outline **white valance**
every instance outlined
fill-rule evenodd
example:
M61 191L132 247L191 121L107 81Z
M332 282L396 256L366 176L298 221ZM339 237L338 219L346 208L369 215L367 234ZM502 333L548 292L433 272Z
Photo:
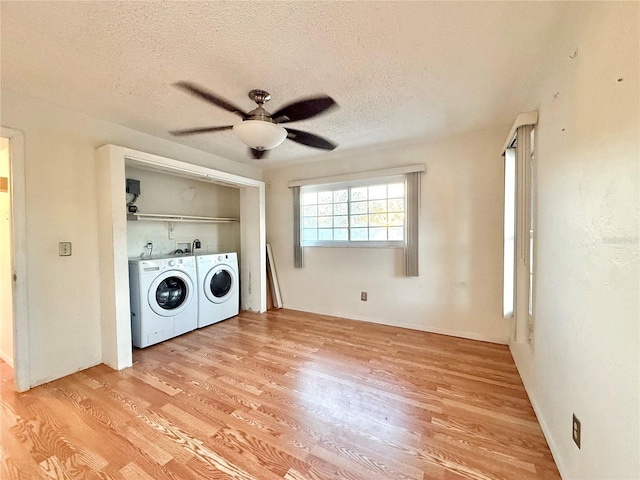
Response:
M403 175L408 173L425 172L427 167L423 164L414 165L399 167L384 169L366 171L339 175L298 180L293 180L287 183L289 188L304 186L315 185L333 184L347 182L382 178Z
M501 152L502 155L504 155L506 150L510 148L516 135L518 127L529 125L536 125L538 121L538 111L531 111L518 114L514 123L511 128Z

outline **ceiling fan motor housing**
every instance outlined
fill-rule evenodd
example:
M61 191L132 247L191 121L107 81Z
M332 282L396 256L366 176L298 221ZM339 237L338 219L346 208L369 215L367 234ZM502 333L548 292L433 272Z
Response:
M257 104L257 108L248 112L212 92L190 82L181 81L174 85L193 95L229 112L239 115L243 119L240 123L233 125L192 128L169 132L174 135L180 136L214 132L232 129L238 138L249 147L254 160L264 157L264 151L277 147L287 138L297 143L311 147L327 150L333 150L338 145L317 135L307 132L290 128L283 128L280 124L308 119L337 106L336 102L330 97L324 94L290 103L276 111L273 115L263 108L264 103L270 100L271 96L267 91L257 89L249 92L248 97Z
M245 121L250 120L257 120L264 121L272 123L276 123L272 118L271 112L269 112L260 105L253 110L249 111L244 119Z

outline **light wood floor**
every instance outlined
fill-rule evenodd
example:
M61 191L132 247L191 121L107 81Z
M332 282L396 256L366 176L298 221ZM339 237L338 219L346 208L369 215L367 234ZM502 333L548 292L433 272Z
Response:
M285 310L260 315L244 313L235 318L134 353L134 367L117 373L105 366L95 367L19 394L13 393L9 367L2 363L0 479L75 478L152 479L376 479L496 479L519 480L560 478L507 347L493 344Z

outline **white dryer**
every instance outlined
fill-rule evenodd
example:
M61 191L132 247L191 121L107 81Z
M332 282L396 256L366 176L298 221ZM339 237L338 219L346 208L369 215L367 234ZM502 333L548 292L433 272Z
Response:
M196 255L198 294L198 328L213 324L237 315L239 311L239 281L237 253L228 253Z
M197 275L195 256L131 260L129 265L132 341L134 346L143 348L191 331L197 328L197 316L198 312L196 279Z

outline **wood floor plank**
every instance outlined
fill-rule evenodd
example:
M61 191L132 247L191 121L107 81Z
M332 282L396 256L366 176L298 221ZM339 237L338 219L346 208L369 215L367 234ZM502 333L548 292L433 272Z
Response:
M538 480L556 480L560 477L507 346L283 309L262 314L250 312L133 353L134 366L119 373L100 365L17 395L12 389L12 370L0 361L0 474L3 479L80 478L195 480L201 479L288 480Z

